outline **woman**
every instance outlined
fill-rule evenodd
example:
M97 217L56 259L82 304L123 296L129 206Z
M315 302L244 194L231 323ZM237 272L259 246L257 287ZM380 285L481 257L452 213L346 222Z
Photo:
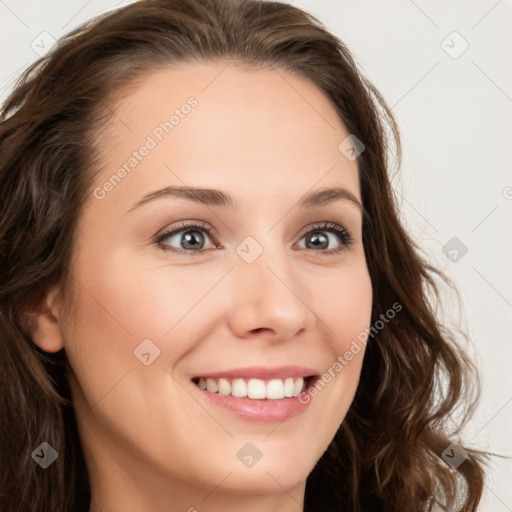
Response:
M376 89L359 73L347 48L307 13L280 2L212 0L143 0L89 22L62 39L54 51L28 69L4 105L0 130L1 229L1 421L3 464L0 487L0 508L5 511L247 510L346 511L477 510L483 487L482 455L463 445L447 427L456 405L472 406L473 366L452 335L438 323L427 295L436 291L435 270L422 260L398 219L388 175L390 145L394 141L399 162L400 140L393 116Z

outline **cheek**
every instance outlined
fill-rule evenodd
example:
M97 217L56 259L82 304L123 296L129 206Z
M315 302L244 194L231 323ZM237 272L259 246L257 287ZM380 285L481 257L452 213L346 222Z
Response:
M181 440L168 449L178 462L185 459L190 448L182 424L193 423L194 403L188 400L185 392L173 382L170 371L186 350L189 332L180 331L183 342L178 342L171 334L164 336L197 300L196 292L188 295L185 283L176 286L187 296L177 296L177 290L170 287L168 282L162 282L162 272L133 271L119 261L114 265L106 262L90 261L76 270L76 275L84 284L76 285L77 308L72 327L66 333L66 350L74 376L71 377L75 406L86 444L101 443L97 438L98 424L113 446L122 445L121 450L134 453L138 459L152 458L158 461L162 457L156 453L155 440L163 441L168 438ZM157 409L159 421L149 420L154 417ZM146 432L148 436L141 436L140 432Z
M330 334L328 338L333 352L340 355L350 348L354 340L358 341L364 348L363 335L370 326L372 302L372 285L366 266L360 265L340 275L338 279L330 280L327 288L328 292L324 292L323 297L318 294L317 303L322 305L320 316Z
M222 277L226 270L204 266L188 265L176 266L155 258L156 263L151 263L151 258L126 257L120 252L115 254L105 254L103 259L95 265L91 262L83 265L79 273L87 284L82 295L90 316L98 317L98 328L110 330L113 326L130 335L134 341L138 339L151 338L159 339L180 328L183 323L197 323L197 310L201 309L201 316L205 313L200 304L208 293L209 305L215 304L215 297L218 291L213 289Z
M79 337L86 340L85 345L75 349L84 351L87 347L102 353L116 351L121 359L127 362L126 356L133 357L133 351L140 342L147 338L157 340L161 339L192 310L209 285L202 286L196 282L190 286L192 275L165 269L145 269L118 260L115 262L101 261L98 265L88 264L82 265L76 273L81 283L76 286L79 307L77 312L76 333ZM74 345L72 337L69 342Z
M74 285L77 306L72 326L65 334L67 355L80 387L89 407L96 403L129 372L129 377L118 387L126 389L128 382L138 383L139 392L131 392L118 402L119 406L124 402L129 405L130 397L135 397L144 392L155 394L151 387L162 389L162 382L170 378L167 373L197 342L208 337L212 319L218 318L220 309L214 306L219 303L214 287L226 270L200 272L192 265L179 268L159 264L149 267L117 253L113 256L98 258L82 257L74 272L75 278ZM214 291L204 300L209 290Z
M77 304L70 327L65 334L66 352L72 368L89 405L93 407L128 371L133 375L145 368L133 353L144 339L158 339L165 323L158 310L159 296L140 289L136 272L126 272L121 262L109 265L106 261L101 262L89 260L86 264L81 264L75 270L74 293Z
M338 374L345 373L345 379L349 381L352 394L354 394L358 383L367 340L367 334L370 328L372 309L372 287L370 277L365 266L359 271L349 275L341 286L338 293L341 297L337 310L332 312L336 327L341 334L336 340L333 347L336 354L336 361L333 361L332 370Z
M312 400L312 407L318 409L315 414L326 419L319 428L327 438L332 438L345 416L352 402L358 386L366 345L367 337L370 327L372 308L372 284L365 265L361 265L353 268L335 280L331 280L324 290L322 296L318 293L316 304L322 305L319 316L319 324L325 327L326 339L329 345L329 358L319 379L303 400ZM317 395L320 400L313 400Z

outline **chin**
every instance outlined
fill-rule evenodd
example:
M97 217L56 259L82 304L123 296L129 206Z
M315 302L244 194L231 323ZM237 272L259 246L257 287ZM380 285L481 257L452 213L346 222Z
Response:
M235 464L224 464L215 471L216 485L225 478L221 487L226 491L236 493L256 493L273 494L292 489L305 483L307 478L319 459L317 455L318 451L309 450L305 452L302 446L297 446L292 450L288 447L279 448L270 446L266 447L264 441L260 441L261 455L254 453L254 458L243 461L243 452ZM252 452L248 448L247 453ZM210 467L215 467L214 463Z

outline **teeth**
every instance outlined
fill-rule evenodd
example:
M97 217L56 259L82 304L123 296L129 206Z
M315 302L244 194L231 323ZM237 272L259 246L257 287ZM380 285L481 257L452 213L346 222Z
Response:
M218 392L218 386L216 381L208 378L207 380L206 378L206 388L208 391L213 393Z
M237 397L247 397L248 393L248 385L245 380L238 378L239 379L234 379L232 382L232 388L231 392L232 396Z
M301 392L303 389L304 385L304 381L302 377L301 377L294 382L294 387L293 396L298 396Z
M284 383L284 396L287 397L292 397L294 392L294 382L292 378L287 378Z
M226 396L231 394L231 384L225 379L219 379L218 386L218 390L219 394Z
M265 381L258 379L250 379L248 382L248 398L255 399L266 399L266 386Z
M284 394L284 386L283 381L279 379L275 379L268 382L267 387L267 399L283 399L285 395Z
M280 379L274 379L269 381L265 381L260 379L251 379L247 380L240 378L236 378L231 381L225 378L216 379L206 378L208 379L200 378L197 385L202 389L225 396L231 395L239 398L247 397L251 399L267 399L274 400L298 396L306 386L302 377L294 378L289 377L284 380Z

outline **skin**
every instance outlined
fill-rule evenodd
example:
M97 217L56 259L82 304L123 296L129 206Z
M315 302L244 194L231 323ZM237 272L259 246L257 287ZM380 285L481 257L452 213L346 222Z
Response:
M112 107L116 115L97 143L102 165L94 186L101 187L161 123L192 96L199 102L120 183L99 200L91 192L79 220L67 296L76 302L58 300L59 285L49 290L33 338L46 351L52 352L65 348L72 368L70 376L81 438L92 485L92 511L117 512L129 510L223 512L234 510L281 512L302 510L306 479L342 423L358 386L364 348L314 397L305 413L278 424L247 421L213 405L199 401L191 378L209 372L247 366L301 365L325 372L370 323L372 291L361 238L362 212L346 198L309 210L295 207L302 194L323 188L343 187L361 201L356 161L349 161L337 148L348 134L328 99L311 82L282 69L250 69L225 61L205 64L197 63L154 71ZM205 231L201 255L176 254L155 242L156 235L181 221L201 221L218 231L213 240ZM184 185L220 189L236 197L239 208L207 206L171 197L159 198L127 211L147 194L169 185ZM329 247L316 251L308 244L310 227L327 221L341 226L351 233L352 243L347 246L333 233L323 230L329 238ZM134 350L147 337L160 349L160 355L147 367L134 356ZM244 467L236 453L250 440L263 455L253 468ZM235 249L249 235L264 251L250 264ZM166 240L167 247L181 248L185 231ZM341 247L337 255L320 252Z

